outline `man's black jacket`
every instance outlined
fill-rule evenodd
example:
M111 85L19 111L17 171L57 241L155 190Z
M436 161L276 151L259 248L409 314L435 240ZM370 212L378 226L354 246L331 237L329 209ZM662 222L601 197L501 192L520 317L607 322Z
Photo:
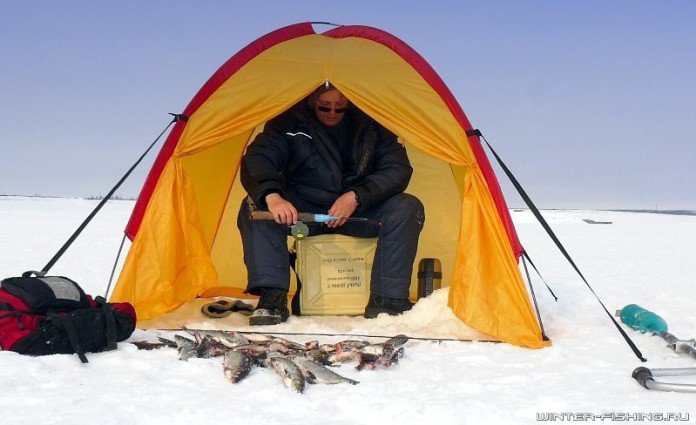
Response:
M406 189L413 171L404 147L398 143L395 135L356 108L347 111L343 119L349 121L349 141L352 147L351 163L345 167L340 153L311 108L303 101L268 122L264 129L248 147L241 164L241 182L246 190L259 207L266 208L265 196L271 192L291 193L328 210L340 195L351 190L356 192L359 202L358 213Z

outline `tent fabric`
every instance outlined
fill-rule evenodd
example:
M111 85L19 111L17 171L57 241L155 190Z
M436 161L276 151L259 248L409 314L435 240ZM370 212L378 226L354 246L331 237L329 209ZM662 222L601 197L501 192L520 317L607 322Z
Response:
M344 26L327 31L325 35L338 38L360 36L386 45L414 67L422 77L440 96L465 131L474 130L459 104L444 82L435 71L416 51L399 39L387 33L364 26ZM503 222L515 255L519 258L523 250L516 232L500 187L494 172L485 154L477 136L469 136L469 142L479 165L486 180L496 205L500 217Z
M363 26L343 26L318 35L307 22L277 30L255 41L227 61L202 88L183 113L189 117L188 122L178 122L165 143L145 183L126 231L133 242L111 300L129 300L143 319L154 318L215 287L222 286L235 292L245 287L241 248L233 219L243 193L237 171L246 146L267 121L299 101L328 80L356 105L400 137L407 147L416 171L407 191L425 199L427 220L418 256L442 257L446 283L450 285L449 306L465 324L503 341L536 349L546 345L516 263L521 247L495 175L476 136L466 137L472 127L461 108L435 71L409 46L386 32Z
M279 29L260 38L248 45L219 68L203 86L182 113L187 117L191 116L210 95L235 72L249 61L269 47L295 37L315 33L310 23L301 23ZM164 166L171 156L181 136L186 122L180 120L174 127L164 144L148 176L139 196L134 210L126 227L126 233L132 241L139 227L147 205Z

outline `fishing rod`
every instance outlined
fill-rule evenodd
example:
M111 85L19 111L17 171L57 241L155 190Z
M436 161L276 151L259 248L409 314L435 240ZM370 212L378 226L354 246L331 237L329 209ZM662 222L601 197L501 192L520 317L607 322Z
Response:
M393 335L377 335L363 334L341 333L302 332L273 332L251 331L221 331L222 332L238 332L242 334L272 335L293 336L329 336L352 337L375 338L381 338L388 339L393 337ZM442 338L420 337L413 337L406 335L410 340L416 340L438 342L475 342L498 343L501 341L495 340L479 340L456 338ZM178 328L157 328L156 330L160 331L171 332L181 331L184 329ZM221 330L213 329L199 329L187 328L188 330L202 332L215 331L219 331Z
M298 213L298 221L290 227L291 231L291 235L297 239L303 239L309 235L309 228L305 223L321 223L323 224L338 220L346 220L346 222L363 222L371 224L381 228L382 224L381 222L361 217L349 217L345 218L326 214L321 214L305 213ZM252 220L263 221L274 221L275 219L273 215L270 211L252 210L250 216Z

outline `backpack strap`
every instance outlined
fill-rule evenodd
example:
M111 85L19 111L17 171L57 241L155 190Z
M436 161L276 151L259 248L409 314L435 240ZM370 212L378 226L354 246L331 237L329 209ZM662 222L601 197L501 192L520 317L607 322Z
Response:
M70 315L61 316L54 311L50 311L47 315L47 318L58 321L64 328L70 344L82 363L88 363L88 360L83 349L77 333L77 331Z
M7 303L0 303L0 311L5 311L5 313L0 313L0 320L9 317L13 317L13 316L17 319L18 323L18 330L24 330L24 325L19 319L20 316L28 312L28 310L16 310L11 304Z
M14 316L18 322L18 329L20 330L24 330L25 326L24 325L19 319L19 318L23 313L20 311L9 311L9 312L2 314L0 314L0 319L4 319L8 317L12 317Z
M98 296L95 298L95 302L102 305L106 326L107 346L105 350L115 350L117 347L116 322L114 315L112 306L106 302L105 298Z

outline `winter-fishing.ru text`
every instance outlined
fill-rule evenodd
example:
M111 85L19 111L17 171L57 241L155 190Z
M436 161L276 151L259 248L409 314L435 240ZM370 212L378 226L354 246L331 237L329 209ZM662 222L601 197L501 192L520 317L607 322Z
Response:
M536 413L536 420L542 422L567 421L571 421L575 422L582 421L622 421L626 422L631 421L641 421L684 422L689 421L689 413L661 413L617 412L594 414L596 413L578 412L572 413L568 412L554 413L550 412Z

